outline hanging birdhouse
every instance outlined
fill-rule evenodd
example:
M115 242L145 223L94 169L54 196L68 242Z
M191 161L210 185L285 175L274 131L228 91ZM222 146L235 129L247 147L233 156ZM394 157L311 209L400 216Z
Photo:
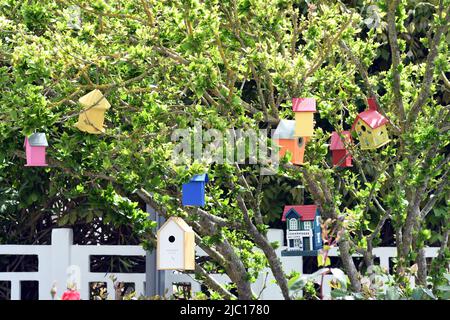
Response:
M79 103L85 108L79 115L78 121L75 125L79 130L90 133L95 134L100 134L105 132L104 125L104 121L105 113L111 106L107 100L99 90L96 89L85 95L79 99Z
M26 158L27 162L25 166L49 166L46 162L46 149L48 146L48 144L45 133L35 133L25 138L24 146L26 153Z
M368 101L369 109L357 115L352 127L352 131L356 131L361 145L361 149L375 149L380 147L384 145L390 141L387 130L388 119L378 112L378 107L375 98L369 98Z
M340 134L345 138L342 139L336 131L332 132L330 149L332 153L332 162L334 166L345 167L352 167L352 157L348 152L345 147L344 140L348 144L351 140L351 136L349 131L344 131Z
M201 207L205 205L205 187L208 180L208 174L199 174L201 175L196 175L187 183L183 184L182 189L182 204L185 206L199 206Z
M295 133L295 120L280 120L273 137L275 142L279 147L279 158L283 158L288 151L292 154L291 162L298 165L303 164L303 161L307 137L296 137L294 133Z
M195 234L191 227L181 218L177 217L170 217L160 228L157 233L157 270L195 270Z
M316 111L316 102L314 98L292 98L293 106L293 110L295 113L295 131L294 135L298 137L309 137L313 136L314 128L314 114Z
M282 217L282 221L286 223L287 254L284 255L317 255L317 250L321 249L323 245L322 241L320 221L320 213L316 205L292 205L290 206L285 206Z

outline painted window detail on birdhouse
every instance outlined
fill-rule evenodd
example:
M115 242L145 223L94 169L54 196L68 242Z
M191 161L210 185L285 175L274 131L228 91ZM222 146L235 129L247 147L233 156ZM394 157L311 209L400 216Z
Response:
M374 98L368 99L369 109L359 114L355 120L353 125L352 130L356 131L360 141L361 149L375 149L380 147L384 145L390 141L387 132L386 128L388 121L388 119L378 112L378 107Z
M80 112L78 121L75 125L79 130L90 133L95 134L100 134L105 132L104 123L105 113L111 106L107 99L103 95L100 90L95 89L79 99L79 103L85 108Z
M294 135L295 129L295 120L287 120L281 119L273 135L274 142L278 145L279 149L279 157L282 158L289 152L291 155L291 163L298 165L303 164L304 155L306 142L307 140L303 137L297 137Z
M292 217L289 221L289 229L292 230L297 230L298 228L298 226L297 219L293 218Z
M322 241L320 238L321 230L318 218L319 212L316 205L295 205L291 206L285 206L281 220L286 222L286 238L288 247L286 251L298 251L307 252L307 254L316 254L315 250L319 250L322 246ZM317 239L318 235L320 239Z
M185 206L199 206L201 207L205 205L205 188L208 181L208 174L202 174L200 175L196 175L187 183L183 184L182 189L182 204Z
M308 137L313 136L314 130L314 114L316 111L316 102L314 98L293 98L292 100L293 110L295 114L295 130L294 135L298 137Z
M334 166L345 167L352 167L352 158L350 153L346 149L346 145L348 146L351 142L351 135L349 131L343 131L340 136L337 132L332 132L331 140L330 149L332 153L332 162Z
M304 224L304 230L308 230L312 229L311 222L309 221L305 221Z
M158 270L195 270L195 234L191 227L182 219L178 217L170 217L157 232L157 266Z
M26 154L26 158L27 162L25 166L48 166L46 159L46 149L48 145L47 139L45 133L35 133L25 138L24 145L25 150Z

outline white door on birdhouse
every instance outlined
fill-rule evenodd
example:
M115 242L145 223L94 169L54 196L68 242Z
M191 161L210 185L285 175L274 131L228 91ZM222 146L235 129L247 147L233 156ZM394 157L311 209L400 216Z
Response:
M158 230L157 243L157 262L159 270L180 270L193 269L195 257L195 243L193 230L180 218L172 217Z

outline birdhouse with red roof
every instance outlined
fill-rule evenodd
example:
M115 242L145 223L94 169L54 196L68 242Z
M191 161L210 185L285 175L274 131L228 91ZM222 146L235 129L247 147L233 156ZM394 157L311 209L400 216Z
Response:
M25 166L38 166L40 167L49 165L46 162L46 149L48 146L48 144L45 133L35 133L25 138L24 146L26 153L26 158L27 162Z
M375 149L387 144L390 140L388 135L387 128L388 119L378 112L378 108L377 103L375 98L369 98L368 101L369 109L359 114L356 118L354 122L352 127L352 131L356 131L362 149Z
M295 130L294 135L297 137L309 137L313 136L314 130L314 114L316 111L316 102L314 98L293 98L292 102L293 106L293 110L295 114Z
M303 164L303 160L304 156L306 141L307 137L297 137L294 135L295 129L295 120L287 120L281 119L276 129L273 137L275 142L279 148L279 157L281 158L285 156L287 152L290 152L292 156L291 158L291 162L298 165Z
M349 131L343 131L340 136L336 131L332 132L331 140L330 149L332 153L332 162L334 166L345 167L352 167L352 157L346 149L345 145L348 145L351 140L351 136Z
M320 215L317 205L291 205L289 206L285 206L282 217L282 221L286 222L286 230L287 250L285 255L306 255L304 256L312 255L310 256L317 255L317 250L321 249L323 245L321 236Z

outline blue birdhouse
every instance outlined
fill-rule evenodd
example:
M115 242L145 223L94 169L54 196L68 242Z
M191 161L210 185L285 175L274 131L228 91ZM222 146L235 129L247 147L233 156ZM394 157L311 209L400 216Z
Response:
M201 207L205 205L205 186L208 181L208 174L199 174L201 175L196 175L187 183L183 184L182 189L182 204L185 206L199 206Z

